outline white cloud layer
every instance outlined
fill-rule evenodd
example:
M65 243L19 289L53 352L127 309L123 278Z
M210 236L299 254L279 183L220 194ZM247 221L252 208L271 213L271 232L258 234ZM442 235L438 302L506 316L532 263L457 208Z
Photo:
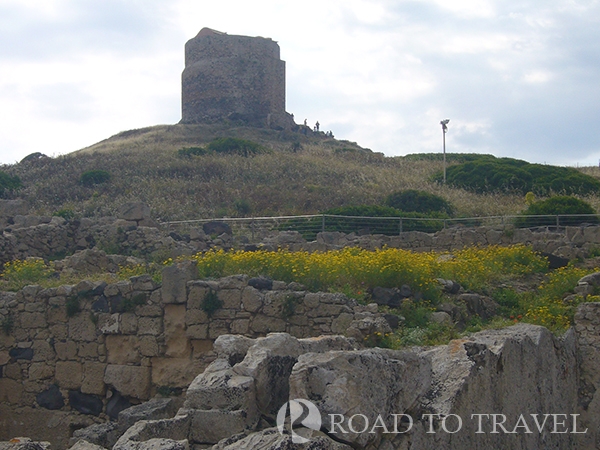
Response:
M287 109L301 123L306 117L311 125L318 120L323 129L390 156L412 153L441 151L441 119L450 118L447 145L448 152L478 152L562 165L598 164L600 145L597 129L600 100L600 3L596 0L454 0L307 0L302 2L222 0L218 2L201 0L0 0L0 163L12 163L35 151L55 156L83 148L120 131L163 123L177 123L180 118L180 85L184 43L205 26L232 34L270 37L279 42L287 68Z

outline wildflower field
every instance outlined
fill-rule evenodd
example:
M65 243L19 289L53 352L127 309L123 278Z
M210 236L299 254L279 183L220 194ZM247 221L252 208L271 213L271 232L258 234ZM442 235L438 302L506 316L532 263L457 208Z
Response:
M393 335L378 340L378 344L395 347L406 345L438 344L459 336L458 330L451 326L430 323L429 317L439 303L452 299L442 292L438 278L456 281L467 291L490 295L500 306L500 315L486 323L476 317L466 326L466 333L490 327L503 327L521 321L545 326L557 333L562 333L570 326L577 304L583 301L582 296L568 303L563 301L564 294L571 293L580 278L594 270L577 268L573 265L549 272L547 260L526 246L517 245L510 247L489 246L484 248L474 247L447 254L436 252L419 253L400 249L383 249L372 251L355 248L319 253L279 251L272 252L214 251L195 255L200 278L218 277L242 273L252 276L261 275L288 282L299 282L311 290L342 292L360 301L369 302L369 290L375 287L396 287L407 284L415 294L414 299L405 301L399 309L389 311L403 316L406 320L403 327ZM521 293L510 287L513 281L526 279L536 274L543 277L543 282ZM595 297L589 297L587 301L594 301Z
M405 322L394 334L375 338L374 345L393 347L440 344L466 333L492 327L504 327L520 321L545 326L556 333L561 333L570 327L576 307L584 300L582 296L570 296L567 302L564 297L572 292L580 278L599 269L584 269L572 265L549 272L547 260L526 246L517 245L510 247L474 247L450 253L430 252L414 252L406 250L386 248L373 251L351 248L319 253L280 251L210 251L190 257L196 262L199 278L215 278L237 274L269 277L275 280L300 283L312 291L341 292L363 303L370 303L370 291L376 287L396 287L408 285L413 293L412 297L403 301L399 308L383 307L387 312L404 316ZM443 292L439 279L452 280L459 283L465 291L484 294L492 298L500 305L499 314L487 322L475 316L460 330L452 325L432 323L430 317L440 303L453 301L454 297ZM39 259L7 262L0 277L0 290L17 290L29 284L38 284L48 287L71 283L54 272L52 264ZM160 266L139 265L121 268L120 272L112 275L99 274L95 277L110 282L146 273L151 274L156 282L160 282ZM585 301L599 301L600 297L590 295ZM173 264L173 259L168 259L163 265Z

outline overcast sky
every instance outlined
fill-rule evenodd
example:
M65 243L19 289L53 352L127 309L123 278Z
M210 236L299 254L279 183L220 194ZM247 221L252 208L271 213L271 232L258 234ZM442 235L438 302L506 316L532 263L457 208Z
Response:
M160 124L174 124L180 120L180 79L184 64L184 43L205 26L234 35L270 37L279 43L287 72L287 111L294 114L297 122L320 123L323 130L389 156L442 151L441 119L450 118L446 151L485 153L559 165L598 165L600 156L600 5L598 0L309 0L299 2L269 0L0 0L0 163L15 163L33 151L55 156L75 151L125 130Z

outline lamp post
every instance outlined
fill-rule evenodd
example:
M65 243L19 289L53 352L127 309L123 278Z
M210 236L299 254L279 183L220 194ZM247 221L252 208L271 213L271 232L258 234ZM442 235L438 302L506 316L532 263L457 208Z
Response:
M444 186L446 183L446 147L445 136L448 128L447 126L450 120L449 119L445 119L440 122L441 126L442 124L443 140L443 180Z

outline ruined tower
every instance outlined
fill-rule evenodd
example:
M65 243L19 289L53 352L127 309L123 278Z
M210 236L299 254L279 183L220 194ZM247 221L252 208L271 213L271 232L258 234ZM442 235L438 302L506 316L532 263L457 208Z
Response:
M268 38L230 35L204 27L197 35L185 44L185 68L182 74L182 123L211 123L226 119L254 126L277 128L289 128L294 124L291 116L285 112L285 62L280 59L280 49L276 42Z

